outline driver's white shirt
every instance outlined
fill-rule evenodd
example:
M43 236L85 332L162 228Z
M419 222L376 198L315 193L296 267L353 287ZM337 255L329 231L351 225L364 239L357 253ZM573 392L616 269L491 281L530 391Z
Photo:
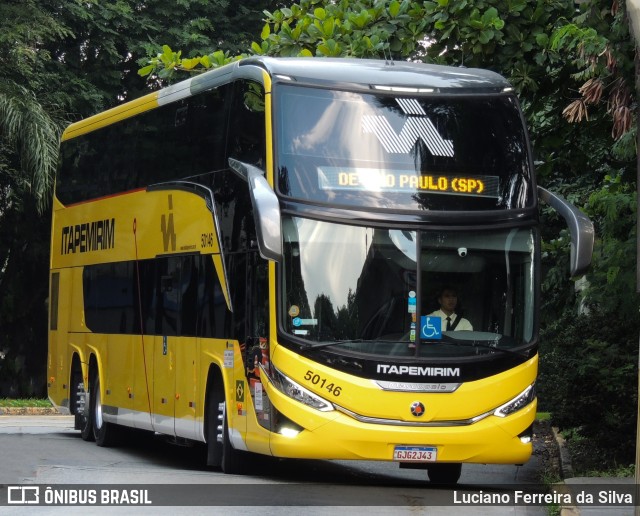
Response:
M454 331L472 331L473 328L470 322L466 318L461 318L456 326ZM440 310L438 310L428 315L431 316L436 316L441 318L441 331L445 333L446 329L447 322L446 320L447 314ZM454 313L450 315L451 320L451 324L453 324L456 318L456 314Z

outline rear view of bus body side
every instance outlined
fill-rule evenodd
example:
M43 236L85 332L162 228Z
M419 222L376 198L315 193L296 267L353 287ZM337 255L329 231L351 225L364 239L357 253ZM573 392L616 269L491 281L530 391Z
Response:
M518 103L509 84L499 75L485 71L406 63L343 59L250 58L204 74L71 125L64 134L53 210L48 376L49 396L56 406L74 415L84 439L111 446L138 430L206 444L207 463L228 472L240 472L255 453L294 458L385 460L428 470L431 481L457 482L462 462L519 464L529 460L536 405L540 252L536 189L528 139ZM572 274L579 274L588 266L593 235L589 220L560 198L541 189L544 198L569 220L573 237ZM464 329L448 329L438 302L445 289L457 297L454 318L465 318Z

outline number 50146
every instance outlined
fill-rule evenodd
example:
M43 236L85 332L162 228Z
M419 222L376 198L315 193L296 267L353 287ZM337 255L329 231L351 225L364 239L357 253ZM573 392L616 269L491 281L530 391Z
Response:
M342 387L332 382L328 379L324 378L310 370L305 373L304 379L308 381L312 384L322 389L326 390L334 396L339 397L342 391Z

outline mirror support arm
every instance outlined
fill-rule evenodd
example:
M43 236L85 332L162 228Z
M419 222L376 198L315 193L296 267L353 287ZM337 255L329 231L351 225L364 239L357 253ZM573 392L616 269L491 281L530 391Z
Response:
M229 164L232 170L247 182L254 214L259 251L261 256L266 259L281 262L282 256L281 213L278 198L264 176L264 171L253 165L229 158Z
M558 212L565 220L570 230L571 238L570 273L574 277L584 274L588 269L591 263L595 235L593 223L585 214L558 194L553 193L546 189L538 186L539 198Z

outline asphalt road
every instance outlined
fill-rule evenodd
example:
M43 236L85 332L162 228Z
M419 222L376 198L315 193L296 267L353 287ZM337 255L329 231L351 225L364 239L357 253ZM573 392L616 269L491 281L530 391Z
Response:
M142 511L151 514L301 514L336 514L338 506L350 514L383 514L474 515L478 514L547 515L546 507L509 504L494 506L485 504L472 506L464 502L465 496L507 493L510 498L514 497L513 489L527 491L538 483L540 465L535 456L525 466L465 465L458 487L447 488L430 485L425 471L401 469L395 464L383 462L285 460L259 458L248 475L228 475L208 469L204 464L202 447L176 446L160 436L117 448L102 448L82 440L73 427L73 418L64 416L0 416L0 486L0 514L53 514L86 513L87 507L74 507L67 497L65 507L41 506L29 507L6 503L10 495L1 491L12 488L11 497L16 494L17 486L40 486L40 502L46 493L53 500L52 492L44 493L45 486L52 486L60 497L72 496L64 489L85 495L110 489L118 496L138 496L135 490L145 491L153 506L92 507L90 511L120 514L138 514ZM132 492L118 494L118 489Z

